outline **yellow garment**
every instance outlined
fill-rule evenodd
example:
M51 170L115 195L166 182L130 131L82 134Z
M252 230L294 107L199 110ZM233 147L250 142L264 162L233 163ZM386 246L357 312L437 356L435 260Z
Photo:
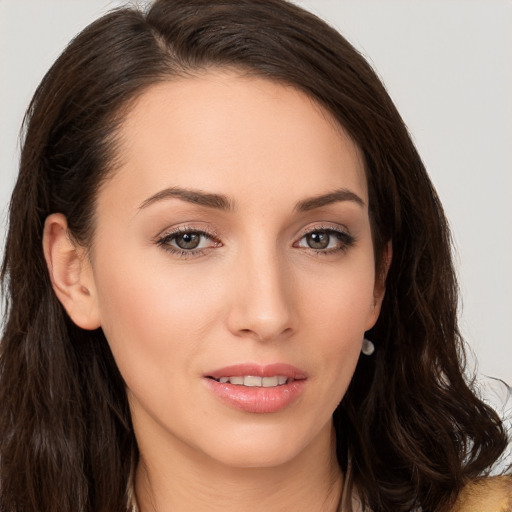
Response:
M459 495L452 512L512 512L512 476L495 476L497 477L482 478L474 481L467 485Z

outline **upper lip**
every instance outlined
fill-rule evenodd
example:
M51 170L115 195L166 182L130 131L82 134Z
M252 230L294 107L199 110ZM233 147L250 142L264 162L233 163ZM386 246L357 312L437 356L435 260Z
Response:
M261 377L284 376L290 379L298 380L307 379L307 373L292 365L284 363L261 364L247 363L241 363L220 368L206 373L204 377L211 377L217 379L222 377L243 376L257 376Z

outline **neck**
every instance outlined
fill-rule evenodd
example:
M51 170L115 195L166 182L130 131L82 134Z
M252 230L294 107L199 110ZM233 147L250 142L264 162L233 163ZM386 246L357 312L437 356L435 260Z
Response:
M297 512L336 512L341 498L343 479L336 457L334 428L328 427L325 435L318 438L306 450L291 461L274 467L243 468L226 466L216 461L208 460L205 456L186 454L186 449L168 451L147 449L139 444L140 457L135 476L135 489L140 512L217 512L229 510L250 510L254 512L275 512L286 510Z

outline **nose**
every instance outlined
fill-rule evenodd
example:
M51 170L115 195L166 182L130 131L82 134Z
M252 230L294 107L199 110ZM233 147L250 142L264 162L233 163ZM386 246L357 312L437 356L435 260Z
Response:
M260 251L247 256L247 251L243 251L245 256L240 258L232 272L232 285L233 297L230 311L228 317L228 326L231 332L237 336L246 337L262 341L270 341L283 339L289 337L294 331L296 327L296 318L293 305L293 282L291 273L280 259L276 251Z

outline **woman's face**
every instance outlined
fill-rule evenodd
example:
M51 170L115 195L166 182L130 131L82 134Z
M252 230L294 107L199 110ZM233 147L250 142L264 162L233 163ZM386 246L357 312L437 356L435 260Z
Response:
M257 78L242 77L230 72L211 71L202 76L158 84L146 91L132 107L121 129L121 165L99 191L91 268L94 285L91 292L100 322L127 386L134 426L141 450L156 448L235 466L269 466L291 461L330 437L331 415L347 389L359 357L364 332L377 320L383 291L382 283L376 281L368 208L368 196L362 157L357 147L322 108L296 89Z

